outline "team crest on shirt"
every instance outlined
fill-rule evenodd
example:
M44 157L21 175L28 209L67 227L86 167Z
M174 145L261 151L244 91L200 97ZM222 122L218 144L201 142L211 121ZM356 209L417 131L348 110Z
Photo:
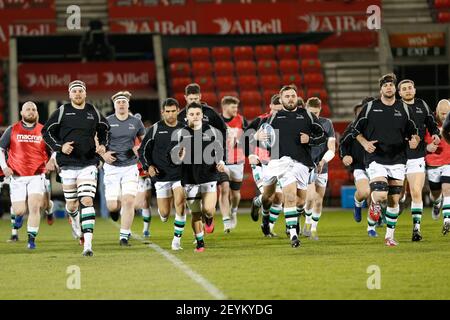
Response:
M400 111L396 110L395 109L394 116L398 116L396 117L400 116L401 118L402 115Z
M416 113L423 113L422 109L418 107L416 107Z
M94 115L88 112L87 115L87 120L95 120L94 117Z
M131 130L135 130L135 126L134 125L130 123L128 128Z

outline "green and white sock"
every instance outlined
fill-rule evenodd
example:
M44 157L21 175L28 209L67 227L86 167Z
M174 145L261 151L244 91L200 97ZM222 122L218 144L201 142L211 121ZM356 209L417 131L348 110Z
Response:
M144 227L143 225L143 232L149 231L149 229L151 221L151 212L150 208L146 209L142 209L142 215Z
M423 210L423 202L417 203L412 202L411 205L411 212L413 220L414 228L420 231L420 227Z
M358 201L354 196L354 201L355 207L361 208L364 204L364 201L366 200Z
M262 194L259 195L259 196L255 198L254 203L256 206L261 207L262 205Z
M432 201L433 205L436 205L434 206L440 205L440 204L442 200L442 195L440 195L436 200Z
M175 214L174 227L174 236L180 238L181 238L183 233L186 222L186 215L180 215L177 213Z
M29 239L30 237L35 239L37 237L39 229L39 227L33 227L27 226L27 232Z
M386 210L386 225L387 225L385 238L392 238L394 237L394 233L398 218L399 212L399 206L395 207L387 207Z
M302 216L305 212L305 210L303 206L299 207L298 205L296 208L297 212L299 228L300 232L302 230L301 225L301 218Z
M12 205L10 208L10 212L11 218L10 216L11 228L11 234L15 236L18 234L18 229L15 228L15 220L16 216L13 210Z
M371 219L369 212L367 214L367 222L368 224L367 231L374 230L375 230L375 225L376 227L377 222Z
M122 229L121 227L120 231L120 235L119 240L126 239L124 240L128 240L131 234L131 230L129 229Z
M204 233L202 230L202 232L195 234L195 237L197 241L203 241L204 237Z
M272 205L269 212L270 212L269 222L270 226L270 230L272 231L277 220L282 210L283 209L281 204L272 204Z
M443 200L443 204L442 211L444 219L444 222L448 220L445 219L450 219L450 197L446 197L444 196Z
M297 235L296 226L298 221L296 207L288 207L290 208L285 208L284 211L286 223L286 225L289 229L290 237L292 240L292 237Z
M87 249L91 250L92 248L92 243L93 233L95 225L95 211L94 207L82 207L81 212L81 229L83 234L84 240L84 247L85 251Z
M314 210L312 210L312 222L311 231L315 231L317 230L317 226L321 216L321 212L317 212Z
M306 209L305 207L305 224L312 224L312 209Z
M267 209L263 207L262 212L263 219L265 217L268 217L270 214L270 208Z

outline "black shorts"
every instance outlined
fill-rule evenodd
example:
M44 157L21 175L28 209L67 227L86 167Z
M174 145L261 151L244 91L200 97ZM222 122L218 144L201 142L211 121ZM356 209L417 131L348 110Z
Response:
M219 172L218 174L218 178L217 183L220 184L224 182L228 182L230 181L228 176L227 174L223 172Z

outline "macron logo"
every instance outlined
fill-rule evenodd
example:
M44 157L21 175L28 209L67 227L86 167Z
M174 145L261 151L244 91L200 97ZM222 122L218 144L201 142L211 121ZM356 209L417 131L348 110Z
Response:
M33 135L21 134L17 134L16 137L17 141L19 142L23 142L40 143L42 140L42 136Z

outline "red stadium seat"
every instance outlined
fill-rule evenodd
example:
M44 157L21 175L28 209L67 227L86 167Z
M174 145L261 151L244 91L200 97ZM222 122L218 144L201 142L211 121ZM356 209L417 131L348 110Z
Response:
M208 62L193 62L192 65L192 75L193 73L194 77L205 76L212 76L213 74L213 70L212 63Z
M273 60L276 58L275 55L275 47L271 45L259 45L255 47L255 56L257 60L262 60L266 59L269 60Z
M319 58L318 53L318 46L316 45L299 45L298 48L299 55L300 59L317 59Z
M282 85L294 84L298 87L296 88L301 88L301 87L303 83L302 76L301 78L300 74L286 74L282 76Z
M328 104L324 103L322 103L321 108L322 106L321 115L322 117L329 118L331 115L331 111Z
M4 85L1 81L0 83L0 93L3 93L4 89Z
M322 87L324 83L324 78L322 74L320 73L307 73L309 74L304 74L303 81L304 79L304 85L308 87L312 87L316 88L318 87Z
M274 60L261 60L257 62L258 73L261 75L271 75L278 74L278 66L276 61Z
M262 98L260 92L258 91L241 91L240 98L241 103L244 108L246 108L247 105L258 105L260 106L262 102Z
M260 77L260 84L262 89L265 90L280 90L282 85L280 77L277 75L265 75Z
M313 97L319 97L319 98L322 102L326 102L328 99L328 95L326 90L317 88L318 89L312 88L314 89L308 89L307 92L307 96L308 98Z
M180 105L180 108L182 108L186 105L186 101L184 96L184 92L176 92L172 97L176 99Z
M200 85L200 87L202 91L215 91L215 82L213 77L203 76L199 77L194 78L194 82Z
M212 47L211 51L211 55L214 61L231 61L232 57L231 47Z
M262 110L261 105L248 105L242 108L243 117L244 116L248 121L251 121L256 118L263 113Z
M210 60L210 51L208 47L199 47L197 48L191 48L190 51L191 61L194 62L199 62L204 61L209 62Z
M300 64L298 60L294 59L288 59L286 60L281 60L279 64L280 73L284 75L285 74L296 74L300 72Z
M271 102L271 99L274 94L278 94L279 93L279 89L275 90L273 89L263 90L263 102L264 106L269 106Z
M438 9L450 9L450 0L434 0L434 6Z
M177 62L175 63L171 63L170 66L170 73L171 77L190 77L191 75L191 67L189 63L181 62Z
M234 65L232 62L228 61L219 61L214 63L214 70L216 77L219 76L233 76L234 74Z
M173 63L174 62L189 62L190 57L188 49L184 48L170 48L168 51L168 58L169 62Z
M218 106L218 100L217 96L215 92L204 92L202 91L201 95L201 99L202 101L207 103L210 106L214 108L217 108Z
M277 48L277 55L278 59L297 59L298 55L296 46L294 45L278 45Z
M450 23L450 12L439 12L438 15L438 22L443 23Z
M305 103L307 99L306 100L306 95L303 89L302 88L298 88L297 91L297 96L302 98L304 101Z
M259 88L258 78L254 75L247 75L243 76L238 76L238 84L239 90L258 90Z
M254 59L253 48L250 46L237 46L233 48L233 53L234 59L235 61L246 60L252 60Z
M316 59L306 59L301 61L301 71L304 73L308 73L321 72L322 70L322 68L320 60Z
M237 91L220 91L218 95L219 100L220 100L225 96L230 96L239 97L239 95Z
M185 88L188 84L192 83L192 79L189 77L182 77L178 78L171 78L171 84L172 92L183 92Z
M240 75L238 76L247 75L255 75L256 73L256 65L254 61L252 60L244 60L242 61L237 61L235 65L236 70L236 74Z
M231 76L223 76L219 77L216 77L216 84L217 90L222 91L232 91L236 90L236 81L235 77Z

